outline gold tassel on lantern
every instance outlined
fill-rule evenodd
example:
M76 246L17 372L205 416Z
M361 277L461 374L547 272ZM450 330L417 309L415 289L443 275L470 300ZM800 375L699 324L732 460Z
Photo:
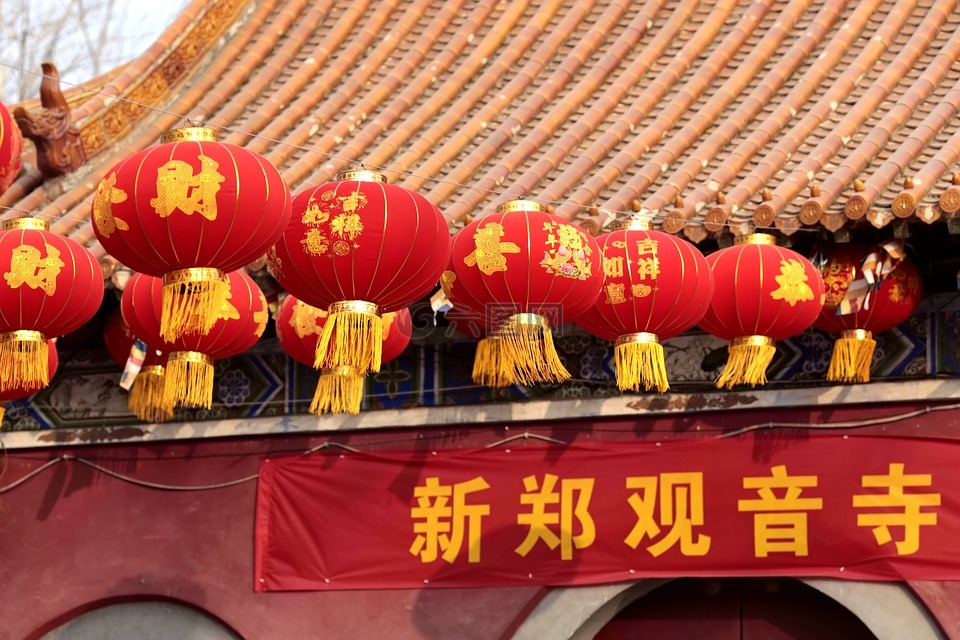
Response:
M655 388L662 394L669 389L663 349L656 334L645 332L619 336L615 347L616 369L618 388L622 391L630 390L639 391L642 382L645 390Z
M364 384L364 375L359 373L355 368L345 366L322 370L318 384L309 410L311 414L319 415L326 413L343 413L358 414L361 406Z
M761 385L767 383L766 370L776 354L775 340L766 336L754 335L736 338L730 341L728 358L724 369L716 383L717 388L731 389L738 384Z
M186 333L195 333L206 334L221 317L223 309L229 295L229 281L222 270L210 268L188 268L164 274L163 279L161 318L160 332L165 341L172 342Z
M138 418L145 421L157 423L169 421L172 417L173 411L172 407L164 404L164 388L165 376L164 367L159 365L142 367L134 382L128 400L128 408Z
M17 330L0 334L0 392L23 387L38 388L48 385L50 378L48 364L48 343L46 338L41 332L28 330Z
M187 351L185 352L174 352L169 355L164 377L163 406L173 408L177 406L211 408L212 404L214 375L213 358L198 352Z
M870 331L857 329L855 330L843 330L835 344L826 380L833 382L856 383L865 383L870 381L870 370L876 343Z
M513 373L512 369L503 356L500 336L489 336L480 340L477 345L472 373L472 380L477 384L495 388L507 387L513 384Z
M379 372L381 365L383 330L383 323L377 305L364 301L352 300L335 302L328 309L328 317L323 327L323 331L317 345L315 368L322 369L334 369L342 367L351 367L361 376L370 371Z
M540 382L563 382L571 377L561 361L553 343L551 328L546 318L536 314L524 313L511 316L500 330L501 349L505 365L512 374L515 381L524 385L531 385Z

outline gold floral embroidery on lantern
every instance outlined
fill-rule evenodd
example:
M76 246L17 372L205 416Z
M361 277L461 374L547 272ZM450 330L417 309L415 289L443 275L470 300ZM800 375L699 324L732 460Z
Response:
M781 259L780 274L774 280L781 286L770 294L773 300L783 300L793 306L800 301L812 300L814 296L811 288L807 283L808 278L801 263L795 259Z
M253 319L257 324L257 328L254 334L259 338L263 335L268 321L269 315L268 308L265 297L261 291L258 296L261 304L261 310L253 312Z
M235 320L240 318L239 312L234 305L229 302L232 297L232 292L228 289L225 297L218 311L217 320Z
M464 263L469 267L477 266L482 273L489 275L499 271L506 271L507 267L505 253L520 253L520 247L513 242L502 242L498 239L504 235L504 230L502 224L491 222L485 225L474 234L475 250L464 258Z
M831 262L823 276L825 287L825 305L829 308L833 308L839 306L845 295L850 283L855 275L855 269L850 265L844 265L838 262Z
M322 335L322 327L316 321L321 318L326 318L327 313L321 309L308 305L298 299L290 318L290 325L294 330L297 336L301 339L309 335Z
M391 327L392 327L397 316L396 312L389 313L383 314L382 319L382 335L384 339L389 335Z
M593 253L586 241L586 236L573 225L551 222L544 222L543 230L548 232L546 243L551 248L544 251L544 257L540 264L548 273L574 279L585 280L592 275L592 265L588 257Z
M274 278L279 279L282 275L282 262L278 256L275 247L270 247L267 252L267 270Z
M103 237L108 238L117 230L125 231L130 229L128 223L115 217L112 211L112 204L118 204L127 200L127 193L121 189L116 188L116 173L114 172L99 182L94 196L92 209L94 221L98 231Z
M626 299L624 294L625 284L612 283L604 285L604 290L606 298L605 303L614 305L626 302Z
M170 160L159 168L156 185L157 197L150 200L150 204L160 217L168 217L177 209L188 215L198 213L210 222L216 220L218 213L216 196L225 177L217 171L219 164L211 158L201 154L197 156L201 165L200 173L194 174L191 164L180 160Z
M60 251L54 247L45 243L46 257L42 258L39 249L33 246L24 244L17 247L12 251L10 271L4 274L4 279L11 288L18 288L25 284L34 289L42 289L47 295L52 296L56 291L56 279L65 263L60 259Z

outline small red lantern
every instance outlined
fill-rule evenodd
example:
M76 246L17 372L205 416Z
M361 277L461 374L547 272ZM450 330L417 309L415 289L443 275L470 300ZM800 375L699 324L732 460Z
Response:
M0 392L0 426L2 426L5 410L4 402L22 399L34 394L47 386L55 374L58 367L59 360L55 342L51 339L48 344L47 353L47 369L49 377L46 382L17 386Z
M315 366L317 346L329 317L326 312L289 295L281 304L277 318L277 335L283 349L296 360L311 367ZM361 406L364 380L364 373L347 366L321 370L321 376L310 409L310 413L319 414L329 412L358 414ZM398 312L383 314L382 319L383 323L382 362L388 362L398 357L409 344L412 333L412 319L407 308Z
M617 343L615 349L618 388L639 391L641 382L646 390L654 387L663 394L669 386L661 341L678 335L696 324L704 315L712 299L714 287L712 274L705 258L691 243L670 234L650 229L649 222L637 219L616 224L612 231L597 238L604 260L605 283L601 294L594 305L576 319L576 323L595 336Z
M18 176L22 162L22 135L18 126L5 105L0 102L0 195L6 190Z
M144 340L150 348L162 350L168 354L164 385L164 407L170 409L179 406L211 408L213 393L214 361L240 354L254 345L265 329L269 313L266 300L252 278L242 271L234 271L227 274L229 287L226 296L220 307L217 320L208 333L185 333L173 341L164 342L160 331L163 283L162 279L142 274L134 274L126 285L121 302L123 317L134 334Z
M463 228L453 238L453 263L458 285L464 289L463 301L476 311L484 314L491 326L497 326L504 356L513 372L513 379L523 384L542 382L562 382L570 377L553 346L552 329L582 313L594 303L603 284L600 249L596 241L579 227L562 217L548 213L537 202L518 200L501 205L496 213L482 216ZM505 322L497 315L507 315Z
M870 245L847 243L831 245L823 271L823 277L826 288L826 302L814 325L819 329L839 335L834 348L827 376L828 381L869 383L871 366L876 343L872 335L892 329L906 320L913 314L922 297L922 280L917 268L904 258L877 284L871 287L862 275L862 264L870 252ZM855 281L859 281L862 296L852 304L841 304Z
M766 370L776 353L775 342L796 335L812 325L824 304L824 284L819 272L805 257L791 250L777 246L773 235L757 233L738 237L735 245L710 254L706 259L711 268L717 293L699 324L706 332L730 342L730 353L724 370L716 383L717 388L730 388L744 382L753 386L766 383Z
M270 254L270 271L286 290L309 305L327 310L330 316L318 345L316 366L326 368L349 366L361 371L379 371L381 360L382 326L379 314L403 309L430 292L449 261L449 228L439 210L419 194L386 183L384 176L374 172L361 170L341 173L336 181L305 190L294 197L292 220Z
M29 217L4 221L0 239L0 311L0 391L45 384L50 378L47 368L48 340L74 331L94 316L102 301L104 290L102 270L92 254L74 241L49 231L46 222Z
M243 148L217 141L217 133L209 128L189 127L164 133L161 144L138 152L113 167L100 182L93 200L91 214L95 233L106 251L136 272L163 278L163 289L161 335L169 342L184 333L207 332L215 322L227 289L226 273L247 265L263 255L281 234L290 219L290 193L279 173L264 157Z
M129 385L128 407L132 414L144 421L157 423L169 421L173 415L172 409L164 405L163 400L166 355L148 346L144 352L142 364L131 385L125 384L121 378L121 385L126 389ZM122 318L121 308L117 307L104 324L104 338L107 349L111 357L121 368L125 368L130 357L135 338Z

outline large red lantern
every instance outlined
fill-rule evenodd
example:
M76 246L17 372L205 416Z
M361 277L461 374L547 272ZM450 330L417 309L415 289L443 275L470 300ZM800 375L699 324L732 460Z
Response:
M472 309L483 309L483 303L473 298L462 286L457 284L457 278L452 262L440 277L441 288L452 306L445 314L445 318L461 333L478 341L476 348L471 377L475 384L498 388L508 387L513 384L513 370L511 364L504 358L499 334L496 327L491 327L484 312Z
M379 371L381 360L382 326L380 314L403 309L432 291L449 259L449 228L439 209L418 194L388 183L383 176L375 172L360 170L341 173L336 181L305 190L294 197L292 220L270 254L270 271L288 292L312 306L327 310L330 316L318 345L316 366L327 368L350 366L362 371Z
M156 423L169 421L173 415L172 408L165 406L163 399L165 376L166 354L148 346L143 353L143 361L138 372L129 387L128 408L134 416L142 420ZM125 368L132 353L135 337L122 317L121 309L117 307L104 324L104 339L107 350L111 357L121 368ZM121 378L121 386L128 387Z
M548 213L537 202L518 200L501 205L496 213L485 215L473 221L453 237L453 263L457 284L464 289L463 301L485 315L489 324L499 332L503 354L513 373L513 379L523 384L542 382L561 382L571 377L553 347L552 330L562 323L573 319L594 303L603 284L600 249L595 240L579 227L562 217Z
M650 229L649 222L642 220L631 220L616 225L612 231L597 238L603 257L605 280L602 292L595 304L577 318L576 323L598 337L615 342L615 351L618 388L639 391L641 383L646 389L655 388L662 393L669 389L669 385L661 341L678 335L696 324L704 315L712 298L714 287L712 274L705 258L691 243L670 234Z
M165 133L161 144L141 151L115 165L99 183L91 208L96 237L110 254L132 270L163 279L161 334L167 342L184 333L207 332L215 323L227 289L226 273L247 265L263 255L285 229L290 217L290 193L279 173L264 157L241 147L218 142L216 132L208 128L190 127Z
M0 236L0 355L0 391L46 383L49 379L47 364L48 340L74 331L94 316L100 305L104 292L102 270L92 254L74 241L48 231L46 222L29 217L5 221Z
M871 366L876 343L872 335L892 329L906 320L913 314L922 297L922 281L918 269L905 258L872 287L863 275L862 266L872 247L866 244L845 243L830 246L823 269L826 297L824 306L814 325L819 329L839 335L834 348L827 376L828 381L869 383ZM855 281L862 294L850 303L843 303Z
M281 304L277 317L277 335L283 349L296 360L311 367L315 366L317 345L329 316L325 311L307 304L289 294ZM319 414L329 412L358 414L361 406L365 374L347 366L328 369L322 369L320 379L310 409L310 413ZM409 344L412 333L412 318L407 308L398 312L383 314L382 362L386 363L398 357Z
M164 407L171 409L178 406L211 408L213 393L214 361L240 354L254 345L265 329L269 313L266 300L252 278L242 271L234 271L227 274L229 288L217 315L217 320L207 333L186 333L171 341L163 342L160 330L163 283L162 279L142 274L135 274L126 285L121 302L122 313L133 334L145 341L149 347L168 353L164 384Z
M25 384L10 388L4 391L0 392L0 426L2 426L5 410L4 402L25 398L36 393L47 386L55 374L58 367L59 360L55 342L51 339L48 344L47 355L47 369L49 377L45 382Z
M738 237L735 245L713 253L706 258L711 268L717 293L698 325L706 331L729 342L729 356L724 370L716 383L718 388L729 388L742 383L753 385L766 384L766 370L776 353L775 342L796 335L812 325L824 304L824 283L817 269L803 256L789 249L777 246L773 235L757 233Z
M5 105L0 102L0 195L12 184L19 174L22 162L22 135L18 126Z

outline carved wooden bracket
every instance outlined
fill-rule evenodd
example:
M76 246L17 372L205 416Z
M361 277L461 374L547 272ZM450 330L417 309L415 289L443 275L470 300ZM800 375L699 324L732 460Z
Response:
M86 155L80 142L79 130L73 126L70 108L60 89L59 73L53 63L43 62L42 67L44 76L40 86L41 102L42 108L28 112L19 106L14 109L14 116L24 136L33 141L37 149L37 164L45 179L61 176L76 170L86 161Z

